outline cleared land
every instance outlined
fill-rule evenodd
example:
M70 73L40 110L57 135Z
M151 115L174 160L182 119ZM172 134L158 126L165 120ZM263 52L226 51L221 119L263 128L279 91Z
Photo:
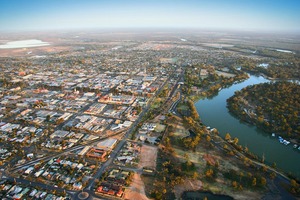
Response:
M130 187L126 189L125 194L125 199L136 200L148 200L148 199L145 193L145 187L144 183L141 179L140 174L135 173L133 177L132 183L131 183Z
M175 132L174 133L173 132L174 136L181 138L183 138L189 136L189 132L185 129L181 123L178 124L174 126L176 126Z
M235 74L233 74L225 72L220 71L216 71L216 74L219 76L223 76L227 78L230 78L235 77Z
M178 185L177 184L174 188L174 192L177 199L181 199L181 196L184 191L196 190L194 191L200 190L202 186L202 182L198 180L192 180L189 179L185 180L182 184Z
M157 150L157 147L149 146L144 144L141 149L141 158L139 163L139 167L148 167L154 169L156 169Z

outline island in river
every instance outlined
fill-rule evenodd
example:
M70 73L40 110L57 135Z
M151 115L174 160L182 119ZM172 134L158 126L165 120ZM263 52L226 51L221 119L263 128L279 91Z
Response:
M227 100L227 105L231 113L237 116L241 119L250 123L254 124L258 127L263 129L268 132L277 134L285 138L293 139L293 142L299 144L300 138L300 88L299 84L288 82L283 82L279 81L272 83L266 83L249 86L239 91L236 91L234 96L233 96ZM286 144L290 143L286 140Z

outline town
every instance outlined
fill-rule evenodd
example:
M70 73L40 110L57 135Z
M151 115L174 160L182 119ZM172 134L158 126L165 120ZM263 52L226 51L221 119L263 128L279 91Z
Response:
M28 49L24 48L19 51L1 50L2 55L0 65L1 70L0 87L0 177L1 199L87 199L91 198L124 199L147 199L147 195L160 200L159 192L170 195L172 189L155 191L144 183L163 173L158 168L166 169L170 162L162 158L167 152L180 158L186 178L192 176L195 184L201 186L197 170L191 175L190 170L196 161L192 152L197 148L200 138L208 143L201 144L208 150L213 146L224 149L218 144L227 142L218 137L216 128L206 127L201 121L189 99L203 97L212 97L224 88L249 78L246 72L240 69L245 60L258 64L268 62L277 62L276 58L239 51L226 44L203 43L203 41L194 42L195 37L189 36L185 39L169 36L169 40L163 40L167 35L159 35L162 40L151 40L147 37L140 41L115 41L106 36L108 41L101 41L95 45L83 37L70 34L73 43L61 38L65 43L54 42L48 46L38 47ZM241 160L245 158L237 153L238 146L235 138L224 145L225 153ZM210 166L217 166L220 161L214 161L213 157L203 153L204 161L200 161L199 166L203 166L203 162ZM205 166L203 176L211 181L210 172ZM183 150L174 150L176 146L182 146L188 154L181 155ZM180 175L175 175L179 185L183 183ZM246 166L254 166L248 161L244 161ZM261 186L265 186L265 179L261 179ZM15 54L13 57L6 57L7 53ZM181 199L182 192L175 197ZM256 178L251 176L256 186ZM233 186L241 191L241 186Z

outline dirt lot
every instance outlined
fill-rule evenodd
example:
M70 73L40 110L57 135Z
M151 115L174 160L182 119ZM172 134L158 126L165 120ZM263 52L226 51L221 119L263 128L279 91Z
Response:
M223 76L227 78L235 77L235 74L228 73L220 71L216 71L216 74L220 76Z
M186 180L185 180L183 184L178 185L177 184L174 188L175 195L177 199L180 199L181 196L184 191L194 190L197 191L195 190L200 190L202 186L202 182L198 180L192 180L188 179Z
M126 189L125 194L125 199L134 200L148 200L148 199L145 194L145 188L144 183L141 179L140 174L135 173L133 177L133 180L129 188Z
M156 169L157 150L157 147L155 147L147 145L144 144L141 149L140 160L139 165L137 165L141 168L142 167L148 167L154 169Z

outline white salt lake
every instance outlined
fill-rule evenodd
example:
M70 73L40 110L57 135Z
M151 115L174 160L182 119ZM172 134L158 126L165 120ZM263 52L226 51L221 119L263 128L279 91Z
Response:
M0 49L8 49L23 48L38 47L51 45L47 42L44 42L40 40L34 39L30 39L32 40L23 40L7 42L6 44L2 44L0 45Z

